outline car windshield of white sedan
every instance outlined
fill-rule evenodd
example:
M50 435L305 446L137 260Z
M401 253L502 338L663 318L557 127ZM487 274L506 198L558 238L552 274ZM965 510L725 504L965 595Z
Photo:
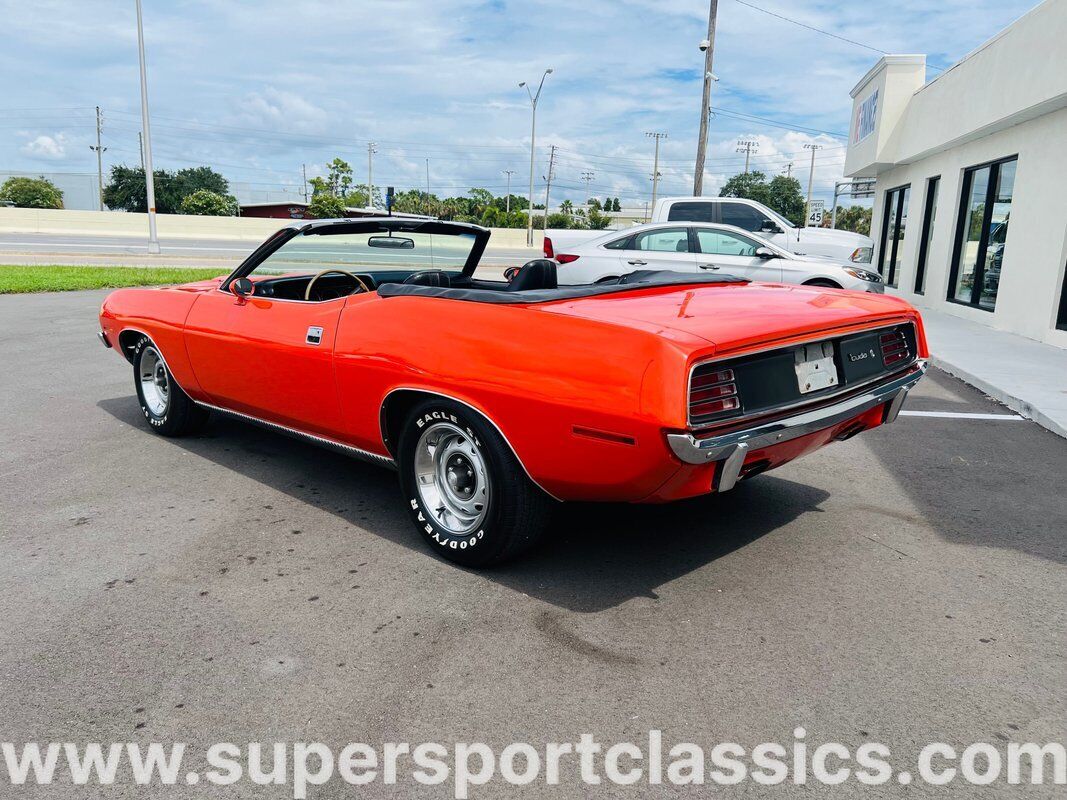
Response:
M476 242L474 234L445 235L415 232L387 233L301 234L288 241L256 267L251 274L260 276L304 273L311 274L332 268L348 271L363 271L462 270Z

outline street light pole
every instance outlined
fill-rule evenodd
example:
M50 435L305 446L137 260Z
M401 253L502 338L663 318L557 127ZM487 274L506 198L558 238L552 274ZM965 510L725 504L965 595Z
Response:
M705 66L701 110L700 126L694 177L694 196L701 196L703 189L703 176L705 164L709 122L711 85L715 78L713 71L713 60L717 15L718 0L710 0L709 18L707 39L700 44L705 53Z
M543 74L536 93L532 92L525 81L519 83L520 88L526 88L530 98L532 110L531 119L531 135L530 168L528 205L527 247L533 247L533 203L535 156L536 108L546 77L553 72L553 68L547 68ZM546 210L546 223L547 221L547 207Z
M369 142L367 146L368 152L368 197L367 206L372 209L375 209L373 191L374 187L373 182L373 155L376 151L376 142Z
M136 12L139 56L144 160L146 183L146 192L149 232L148 253L159 254L161 251L158 239L156 220L154 178L152 161L151 142L143 29L141 0L136 0Z

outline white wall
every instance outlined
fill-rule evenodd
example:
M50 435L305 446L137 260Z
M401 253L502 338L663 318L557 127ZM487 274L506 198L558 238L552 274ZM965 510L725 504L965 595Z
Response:
M899 294L917 306L931 308L1062 347L1067 347L1067 332L1054 329L1067 252L1067 108L909 164L882 172L877 178L872 231L875 242L880 244L886 190L910 183L911 189L901 265L897 278ZM990 312L947 301L964 168L1018 154L1010 220L995 311ZM936 220L927 257L924 296L913 292L925 203L928 177L941 175ZM873 264L879 263L877 249Z

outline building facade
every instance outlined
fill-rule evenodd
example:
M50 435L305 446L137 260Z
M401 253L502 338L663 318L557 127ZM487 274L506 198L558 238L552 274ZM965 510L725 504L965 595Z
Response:
M872 234L876 247L872 263L895 292L921 308L932 308L1067 349L1067 46L1067 0L1047 0L972 53L928 82L924 55L886 55L852 89L853 107L845 169L847 176L876 178Z

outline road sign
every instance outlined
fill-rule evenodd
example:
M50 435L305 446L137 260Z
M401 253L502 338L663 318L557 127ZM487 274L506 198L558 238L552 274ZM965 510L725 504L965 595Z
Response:
M810 227L818 227L822 224L825 203L821 200L812 200L809 206L807 224Z

